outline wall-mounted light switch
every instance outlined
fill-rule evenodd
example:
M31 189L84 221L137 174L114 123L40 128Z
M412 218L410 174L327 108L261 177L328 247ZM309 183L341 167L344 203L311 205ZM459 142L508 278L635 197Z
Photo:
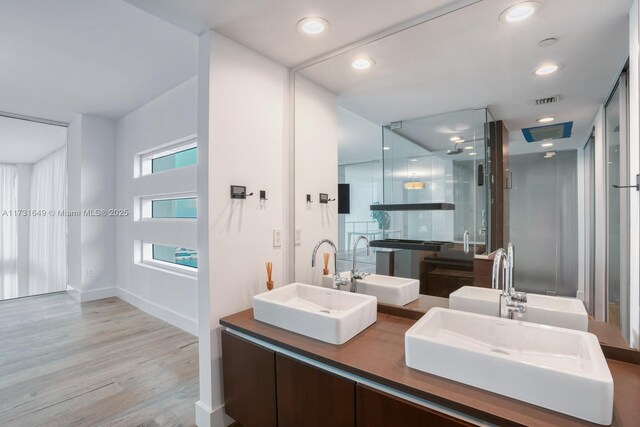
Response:
M296 246L297 246L301 245L301 241L302 237L301 236L302 232L301 228L296 228L295 231L294 241Z
M281 230L275 229L273 231L273 247L281 247L282 245L282 235Z

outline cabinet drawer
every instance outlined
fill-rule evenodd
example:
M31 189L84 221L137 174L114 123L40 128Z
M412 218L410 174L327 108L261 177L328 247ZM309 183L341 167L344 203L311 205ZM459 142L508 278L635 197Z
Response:
M348 380L277 353L276 360L278 423L279 427L352 427L356 425L355 416L355 382Z
M225 407L225 412L244 427L277 427L277 416L275 362L275 352L223 331L222 336L222 359Z
M356 388L356 400L358 427L391 427L424 426L452 427L473 425L466 422L436 411L374 389L359 383Z

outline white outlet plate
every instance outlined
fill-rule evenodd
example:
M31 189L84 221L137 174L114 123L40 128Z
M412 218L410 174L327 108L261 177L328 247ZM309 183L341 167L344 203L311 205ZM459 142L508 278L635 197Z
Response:
M295 245L297 246L301 245L301 243L302 235L301 237L302 232L301 228L296 228L295 231Z
M273 231L273 247L281 247L282 245L282 234L281 230L275 229Z

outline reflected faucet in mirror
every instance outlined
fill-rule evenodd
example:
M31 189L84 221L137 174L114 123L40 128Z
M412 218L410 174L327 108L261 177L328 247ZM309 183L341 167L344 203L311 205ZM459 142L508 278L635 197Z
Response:
M333 277L334 287L340 289L340 286L346 286L350 282L340 277L338 272L337 263L337 249L335 245L331 240L327 239L323 239L317 243L313 250L312 255L312 259L311 266L315 268L316 264L317 252L321 245L326 243L332 248L333 252L334 266Z
M369 273L358 273L357 268L357 251L358 245L361 240L364 240L366 245L366 255L369 256L370 254L370 243L367 237L360 235L362 236L357 237L354 244L352 254L352 268L350 274L350 280L351 284L350 289L351 292L356 292L356 280L364 278Z
M514 252L513 245L509 242L507 251L501 248L495 251L495 256L492 271L492 289L500 289L500 268L502 265L502 286L499 304L499 316L514 319L514 314L521 318L525 314L527 298L526 293L516 291L513 285L513 266ZM503 314L502 300L504 299L507 312Z

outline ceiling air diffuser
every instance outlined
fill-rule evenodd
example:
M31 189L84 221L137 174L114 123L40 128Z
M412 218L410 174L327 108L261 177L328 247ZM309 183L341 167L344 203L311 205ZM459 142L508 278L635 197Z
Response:
M564 123L521 129L525 138L528 143L535 142L541 142L539 141L567 138L571 136L573 122L566 122Z

